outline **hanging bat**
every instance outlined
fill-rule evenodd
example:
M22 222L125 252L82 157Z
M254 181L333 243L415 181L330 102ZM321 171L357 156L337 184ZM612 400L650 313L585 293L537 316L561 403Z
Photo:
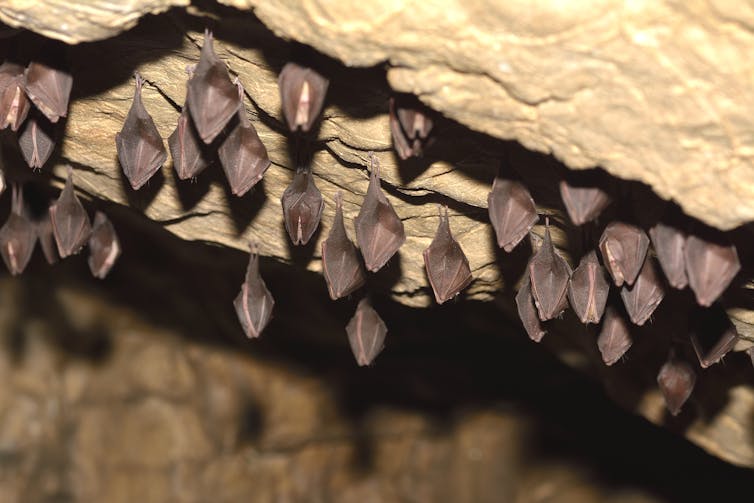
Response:
M24 89L24 68L17 64L6 61L0 65L0 130L10 127L12 131L17 131L26 118L29 111L30 105Z
M342 209L342 194L339 190L335 195L336 207L334 221L327 239L322 242L322 259L324 276L326 280L331 299L336 300L350 294L362 286L366 280L366 275L355 245L349 239L346 231Z
M205 145L201 140L191 119L186 105L185 104L179 117L176 129L173 132L168 139L168 144L172 159L174 168L178 177L182 180L194 178L207 167L209 163Z
M493 182L492 189L488 196L488 208L490 220L496 235L498 246L507 252L511 252L529 232L534 225L539 219L534 202L529 192L523 184L517 182L496 177Z
M75 194L72 179L72 168L68 166L66 183L58 199L49 209L50 217L59 255L63 258L78 253L88 241L91 233L91 226L88 214Z
M620 287L625 283L632 285L641 270L645 260L649 244L649 239L644 231L634 226L620 222L612 222L605 229L599 241L599 247L602 253L603 261L611 275L616 286Z
M35 224L35 229L37 237L46 260L51 265L57 263L59 259L56 242L54 236L52 224L49 211L46 211L42 216Z
M428 277L438 304L441 304L454 297L467 287L472 280L471 272L468 260L460 245L453 237L450 229L447 207L440 207L440 222L433 240L428 248L424 250L423 256Z
M631 321L635 324L641 326L647 321L664 298L665 292L661 280L656 273L651 259L647 258L633 286L624 285L621 289L621 295L625 307Z
M663 223L658 223L650 229L649 233L661 267L671 287L678 289L682 289L686 287L688 283L686 271L685 251L686 237L685 233L674 227Z
M248 338L256 338L260 335L270 320L274 304L274 300L259 272L259 261L255 245L251 244L250 258L244 282L239 293L233 302L237 315L245 333Z
M754 346L751 347L746 350L746 351L750 358L752 362L753 367L754 365Z
M394 148L400 159L405 160L411 157L421 156L425 144L433 126L433 121L428 115L426 107L415 106L411 107L396 104L396 98L392 97L389 103L389 119Z
M15 276L22 273L31 258L36 240L36 234L34 225L26 214L26 209L24 205L22 188L13 183L12 192L11 212L7 221L0 230L0 253L10 273Z
M537 313L531 291L531 285L529 275L527 270L524 281L515 298L516 303L519 316L526 331L531 340L535 342L540 342L547 332L544 329Z
M561 197L570 219L576 225L581 225L592 220L596 219L603 210L610 202L610 198L606 192L597 187L593 187L579 186L568 182L570 181L562 180L559 185Z
M711 306L725 290L741 268L736 248L735 246L705 240L695 235L691 235L687 238L684 253L689 284L695 295L698 303L702 306Z
M282 68L278 81L280 93L282 110L291 131L295 131L300 128L304 132L308 132L321 113L329 84L329 80L311 68L304 67L290 61Z
M619 360L630 348L633 342L628 325L615 308L608 306L606 310L600 333L597 340L597 345L602 357L603 361L607 366L611 366Z
M692 332L690 336L692 345L702 368L707 368L718 362L729 352L733 349L739 339L739 335L735 327L731 322L725 310L716 306L716 308L706 309L697 308L692 317Z
M132 104L130 108L121 131L116 134L116 145L119 161L132 188L138 190L158 171L167 159L167 155L162 138L159 133L152 118L143 106L141 95L144 80L139 74L135 73L136 88Z
M599 322L605 310L609 289L609 284L606 278L604 269L600 264L595 251L591 251L581 259L579 265L573 272L570 279L568 289L568 299L573 310L584 324Z
M107 276L121 253L121 249L118 237L111 222L104 213L97 211L89 240L89 245L90 255L88 259L88 264L92 273L96 278L103 279Z
M204 39L199 62L188 82L186 102L195 126L203 142L208 144L213 141L242 107L242 103L236 85L232 82L226 66L216 55L213 48L213 35L209 30L205 30Z
M549 218L546 218L545 236L542 244L528 264L528 269L530 277L532 294L540 319L546 321L559 316L568 306L567 293L571 273L571 269L567 262L556 252L551 240L549 228Z
M18 143L23 157L29 167L33 169L41 169L53 152L55 145L53 124L37 110L33 109L18 134Z
M241 197L262 179L266 171L270 167L270 162L266 148L260 139L255 129L248 119L244 107L240 106L238 112L239 122L223 142L218 151L219 158L232 192L236 196ZM237 93L240 100L243 95L243 87L237 81Z
M696 374L688 363L677 359L671 354L668 360L662 367L657 377L658 386L663 396L667 408L674 417L679 414L682 407L692 393L696 379Z
M25 89L28 96L34 104L47 118L52 123L56 123L62 117L66 117L73 80L72 75L66 71L48 66L42 63L32 61L25 70Z
M382 268L397 251L405 241L404 227L402 222L380 188L379 165L378 159L370 153L370 162L372 167L368 189L359 213L354 220L357 241L364 259L367 270L375 272Z
M285 227L294 245L304 245L308 243L320 223L324 202L320 192L315 185L313 176L310 169L298 169L291 183L284 192L281 199L283 211Z
M359 303L354 315L346 326L346 330L352 351L359 366L369 366L382 350L387 332L386 326L384 322L370 304L368 300L364 297Z

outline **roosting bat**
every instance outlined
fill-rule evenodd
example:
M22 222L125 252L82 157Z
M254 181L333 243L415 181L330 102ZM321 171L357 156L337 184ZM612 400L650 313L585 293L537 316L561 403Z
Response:
M98 211L95 215L94 223L89 241L89 245L90 255L88 259L89 266L92 273L96 278L103 279L106 277L114 265L121 252L121 249L118 237L111 222L104 213Z
M321 113L329 84L329 80L311 68L304 67L290 61L282 68L278 81L281 99L282 110L291 131L295 131L300 128L304 132L308 132Z
M18 134L18 143L23 157L29 167L33 169L39 169L46 163L55 148L53 124L39 112L33 109Z
M624 319L615 308L609 306L606 310L600 333L597 340L597 345L602 357L604 363L608 366L610 366L617 362L628 350L631 346L633 341L627 324Z
M251 244L250 258L244 282L239 293L233 302L237 315L245 333L248 338L255 338L259 336L267 325L271 317L274 304L274 300L259 272L259 261L255 245Z
M614 281L615 285L619 287L625 283L632 285L641 270L645 260L649 244L649 239L644 231L634 226L620 222L612 222L605 229L600 239L599 246L602 253L603 260Z
M667 361L662 367L657 377L658 385L665 401L666 406L670 413L674 416L678 415L682 407L692 393L696 379L696 374L688 363L677 359L672 354Z
M560 315L568 305L567 292L571 273L571 269L567 262L556 252L551 240L549 228L549 219L546 219L545 237L539 249L529 262L528 267L531 283L532 296L538 311L539 317L542 321L550 320Z
M370 158L372 169L368 189L359 213L354 220L357 241L364 259L367 270L375 272L382 268L397 251L405 241L404 227L402 222L380 188L379 165L378 159L372 154Z
M214 140L242 106L241 98L236 85L232 82L226 66L216 55L213 48L213 36L209 30L205 30L204 41L199 62L188 82L186 103L197 130L204 143L209 144Z
M597 187L589 187L572 184L565 180L562 180L559 185L561 197L567 212L572 222L576 225L581 225L589 221L596 219L602 211L610 202L610 198L606 192Z
M73 82L73 78L71 74L63 70L51 67L39 62L31 62L25 71L25 88L28 96L34 104L52 123L57 123L60 117L66 117Z
M600 264L595 251L591 251L581 259L579 265L573 272L569 281L568 298L571 306L583 324L599 323L604 312L609 290L609 284L606 278L604 269Z
M322 242L322 259L324 276L326 280L331 299L335 300L348 295L362 286L366 280L365 272L356 247L347 236L342 209L342 194L339 190L335 195L336 207L334 221L327 239Z
M406 107L396 103L396 98L391 98L389 104L389 116L391 133L394 147L400 159L404 160L421 155L426 141L433 126L433 122L427 113L426 109L418 106L412 107Z
M24 90L24 67L8 61L0 64L0 130L4 129L10 126L13 131L17 131L26 118L30 107L29 101Z
M739 339L739 334L724 309L717 306L709 309L697 308L692 317L692 332L690 338L701 367L707 368L721 360L735 346Z
M528 233L539 219L534 202L527 188L521 183L496 177L493 182L492 189L488 196L488 210L491 223L496 235L498 246L507 252L511 252Z
M88 241L91 233L91 226L88 214L75 194L72 179L72 170L70 165L67 169L67 178L65 186L56 202L50 207L49 211L55 239L57 244L60 257L64 258L70 255L77 254Z
M35 224L35 231L43 253L48 264L53 264L59 261L59 257L53 231L49 210L42 215L42 217Z
M627 312L632 322L637 325L641 326L647 321L664 298L665 292L661 280L656 273L651 258L647 258L633 286L624 285L621 289L621 296Z
M144 107L141 96L143 80L139 74L135 73L136 86L133 101L121 131L116 134L116 144L119 161L133 189L138 191L161 167L167 158L167 153L164 146L163 140L158 131L151 116Z
M678 289L682 289L686 287L688 283L686 271L685 253L686 235L681 231L673 226L662 223L658 223L650 229L649 233L661 267L671 287Z
M515 299L519 316L526 331L531 340L535 342L540 342L546 333L539 318L531 292L531 285L528 270L523 283L516 295Z
M460 245L451 234L447 207L440 207L440 222L433 240L428 248L424 250L423 256L428 277L438 304L443 303L459 294L462 290L468 286L472 279L469 262Z
M353 354L359 366L365 366L370 365L383 348L387 330L386 325L377 312L373 309L368 300L364 298L359 303L354 315L346 326L346 330Z
M695 295L698 303L703 306L710 306L725 290L741 268L736 248L734 245L721 244L705 240L695 235L690 235L686 241L685 254L686 268L689 284Z
M17 275L23 272L31 257L36 241L36 234L34 225L26 215L26 210L24 206L22 189L13 183L12 190L12 199L10 216L0 231L0 253L8 269L12 275Z
M754 346L751 347L746 350L746 351L750 358L752 362L753 367L754 365Z
M173 160L173 165L178 177L182 180L194 178L209 165L205 144L201 140L190 117L187 106L185 104L178 120L177 127L169 137L168 140L169 149Z
M313 176L310 169L298 169L291 183L284 192L281 199L283 211L285 227L294 245L304 245L308 243L320 223L324 202L320 192L315 185Z

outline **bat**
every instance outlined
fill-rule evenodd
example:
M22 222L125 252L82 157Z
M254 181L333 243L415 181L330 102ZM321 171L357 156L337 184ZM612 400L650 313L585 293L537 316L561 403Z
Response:
M227 67L216 55L213 48L213 36L211 31L205 30L203 44L199 61L188 83L186 102L192 118L200 137L204 143L208 144L213 141L242 107L242 102L235 84L231 80Z
M355 313L347 325L346 330L352 351L359 366L365 366L370 365L383 348L387 330L386 326L384 322L370 304L368 300L365 298L359 302Z
M255 129L248 119L244 107L240 106L238 112L239 122L219 147L218 154L224 173L234 195L241 197L262 179L266 171L270 167L270 162L266 148L260 139ZM237 81L237 93L240 99L243 95L243 87Z
M404 225L380 188L379 165L378 159L370 153L370 162L372 167L368 189L359 213L354 220L357 242L361 250L367 270L375 272L382 268L397 251L405 241Z
M702 368L707 368L717 363L729 352L733 349L739 339L739 335L736 329L723 309L698 309L693 313L692 321L693 331L690 336L692 345Z
M244 282L239 293L234 301L234 307L245 334L249 338L255 338L259 336L270 321L271 316L274 305L274 300L259 272L259 261L255 245L251 244L250 258Z
M118 237L111 222L104 213L97 211L95 216L90 238L89 239L89 246L90 254L88 260L88 264L92 273L96 278L103 279L107 276L121 253L121 249Z
M610 202L610 198L606 192L597 187L591 187L575 185L563 180L559 185L561 197L570 219L576 225L581 225L585 223L596 219L603 210Z
M528 270L522 285L516 295L515 299L519 316L526 331L531 340L535 342L540 342L547 332L543 328L542 324L537 313L531 291L531 285Z
M331 299L336 300L350 294L362 286L366 280L365 272L356 247L349 239L346 231L342 209L342 194L339 190L335 195L336 207L334 220L327 239L321 243L323 270Z
M282 110L291 131L295 131L299 129L304 132L308 132L321 113L329 84L329 80L314 70L289 61L281 70L278 81L280 93Z
M136 88L132 104L130 108L121 131L116 134L116 147L119 160L125 174L132 188L138 190L158 171L167 159L167 155L162 138L156 127L152 118L143 105L141 95L144 80L139 73L135 73Z
M529 232L534 225L539 219L534 201L526 187L519 182L496 177L493 182L492 189L488 196L488 210L491 223L496 235L498 246L507 252L511 252Z
M30 108L29 101L25 92L24 79L24 68L20 65L6 61L0 65L0 130L10 127L12 131L17 131L26 118Z
M746 351L750 358L752 362L753 367L754 365L754 346L751 347L746 350Z
M686 237L685 233L674 227L663 223L658 223L649 230L649 234L661 267L671 287L678 289L684 289L688 284L688 280L686 272L685 249L686 241Z
M47 262L51 265L59 261L59 257L55 240L49 210L42 215L42 218L35 223L35 230L41 248Z
M741 267L735 245L728 245L705 240L695 235L691 235L687 238L684 254L689 285L694 293L698 304L702 306L709 306L718 299L739 271Z
M598 324L604 313L609 291L609 284L606 278L604 269L600 264L595 251L591 251L581 259L579 265L573 272L569 281L568 290L568 301L583 324L593 323Z
M626 284L621 288L621 295L625 307L631 321L635 324L641 326L647 321L664 298L665 292L661 280L656 273L651 259L647 258L633 286Z
M658 385L664 399L667 408L674 417L679 414L682 407L692 393L696 379L696 374L688 363L677 359L672 354L661 368L657 378Z
M611 275L616 286L620 287L625 283L632 285L641 270L645 260L649 244L649 239L644 231L634 226L621 222L612 222L605 229L599 241L599 247L602 253L603 261Z
M208 155L204 144L199 137L195 127L190 117L187 106L185 104L179 118L176 128L168 139L168 144L171 156L173 160L173 165L178 177L182 180L194 178L209 165Z
M28 116L20 131L19 131L17 140L23 157L29 167L33 169L41 169L53 152L55 145L53 124L38 111L35 108Z
M315 185L311 170L307 169L298 169L291 183L285 190L281 198L285 227L294 245L304 245L308 243L320 223L324 202L320 192Z
M602 357L603 361L607 366L611 366L619 360L630 348L633 342L628 325L625 320L614 307L608 306L605 313L600 333L597 340L597 345Z
M23 272L32 255L37 236L34 225L26 214L26 209L24 205L22 189L18 185L12 184L12 193L11 212L7 221L0 230L0 253L10 273L15 276Z
M72 179L72 168L68 166L66 183L57 201L50 207L49 212L55 239L60 257L63 258L78 253L88 241L91 233L91 224L87 213L74 191Z
M558 317L568 305L567 292L571 273L571 269L567 262L556 252L552 243L549 228L549 218L546 219L545 234L543 243L529 262L528 267L531 284L531 292L540 320L545 321Z
M48 66L42 63L32 61L25 70L25 89L28 96L34 104L47 118L50 122L55 123L62 117L66 117L73 81L73 77L69 72Z
M404 160L421 155L425 144L433 126L433 121L429 116L425 107L407 107L396 104L396 98L392 97L389 103L389 119L394 148L400 159Z
M440 222L434 238L429 247L422 252L428 277L436 299L437 303L441 304L454 297L467 287L472 280L471 272L468 260L460 245L453 237L450 229L447 207L440 207Z

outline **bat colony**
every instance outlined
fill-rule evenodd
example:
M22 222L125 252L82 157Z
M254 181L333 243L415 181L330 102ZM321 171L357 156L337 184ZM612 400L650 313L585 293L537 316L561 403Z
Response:
M525 332L537 343L546 335L547 322L562 316L570 306L581 323L599 325L596 345L606 366L616 364L633 345L631 325L645 325L662 301L668 286L677 290L690 286L700 307L713 306L741 268L736 248L725 240L698 235L670 222L661 221L647 231L624 221L608 222L594 248L584 253L574 271L554 246L548 217L541 243L529 262L515 300ZM142 188L161 167L170 153L179 180L192 180L218 158L233 195L242 197L260 181L271 164L267 151L249 118L244 103L245 90L214 52L212 32L206 31L198 65L189 69L185 101L175 129L165 144L141 98L145 81L137 72L132 105L115 140L118 160L133 191ZM90 270L98 279L107 276L122 250L113 226L105 215L97 211L93 224L74 191L70 166L64 190L41 218L32 219L19 184L12 184L11 214L0 232L0 254L12 275L20 274L29 262L37 239L49 264L79 252L88 244ZM356 245L348 236L342 193L336 193L334 222L321 246L323 273L332 300L348 296L365 285L369 274L384 268L406 240L403 222L381 189L379 160L370 153L368 190L353 221ZM55 148L55 126L67 113L73 78L65 70L37 62L23 66L8 61L0 65L0 128L15 131L22 156L31 169L41 169ZM489 217L498 247L511 253L531 232L540 217L528 187L501 172L493 181L488 198ZM304 140L316 129L330 81L313 69L290 62L281 69L278 82L283 116L292 135ZM457 297L473 281L469 262L459 242L453 237L448 207L440 207L436 235L423 254L427 276L438 305ZM285 227L293 245L307 245L318 228L325 203L310 167L299 166L281 199ZM418 156L432 143L433 113L413 97L397 96L389 100L389 123L396 155L402 160ZM253 242L246 277L233 304L246 336L258 338L270 320L275 301L260 274L257 245ZM345 329L358 366L370 365L382 349L388 328L365 296ZM604 187L582 182L569 178L558 183L565 212L575 226L592 226L612 200ZM677 415L693 390L697 373L672 347L656 379L670 414ZM719 361L735 344L739 336L727 318L715 337L692 333L691 342L703 369ZM611 281L619 292L612 303L609 297ZM0 193L6 183L0 176Z

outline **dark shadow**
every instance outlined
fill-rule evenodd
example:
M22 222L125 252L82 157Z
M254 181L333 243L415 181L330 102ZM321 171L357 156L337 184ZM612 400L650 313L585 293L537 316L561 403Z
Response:
M241 236L254 220L265 203L267 198L265 188L264 178L262 179L241 197L233 195L229 186L225 181L223 185L230 212L230 216L236 232L236 236Z
M205 172L209 170L213 170L217 168L214 164L209 164L206 169L196 177L189 180L181 180L174 169L171 170L179 201L183 211L190 211L204 198L209 191L211 186L210 176Z
M164 166L159 169L144 185L137 190L134 190L124 172L120 167L120 164L116 156L114 160L115 165L119 167L118 171L121 181L123 193L130 206L142 212L146 210L152 203L162 188L165 182L165 178L163 172Z

